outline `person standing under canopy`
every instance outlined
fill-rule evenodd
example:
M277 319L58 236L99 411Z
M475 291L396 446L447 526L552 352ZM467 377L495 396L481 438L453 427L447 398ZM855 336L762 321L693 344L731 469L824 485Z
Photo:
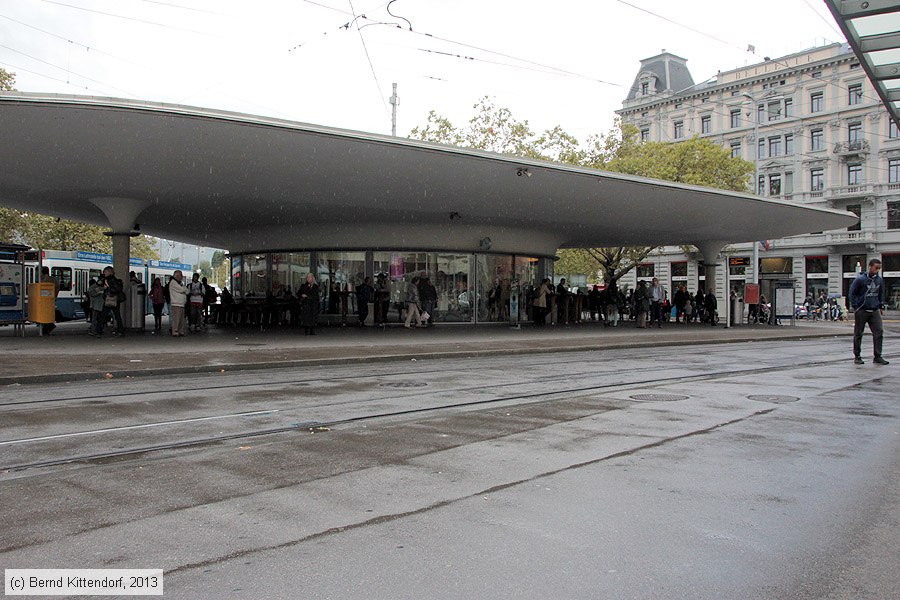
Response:
M300 302L300 320L301 324L304 328L305 335L316 335L315 329L318 323L320 307L320 297L319 288L312 273L308 273L305 281L298 290L298 295Z

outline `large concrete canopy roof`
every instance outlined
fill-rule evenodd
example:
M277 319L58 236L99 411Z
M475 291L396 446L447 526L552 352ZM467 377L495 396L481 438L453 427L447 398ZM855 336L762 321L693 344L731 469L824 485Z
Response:
M483 238L491 238L491 251L550 256L560 247L589 247L618 245L705 244L759 240L845 227L857 221L851 213L796 205L753 196L404 139L213 110L106 98L7 93L0 95L0 204L106 226L110 226L97 198L132 199L144 208L136 219L142 233L239 251L341 248L430 249L478 251ZM129 201L107 200L107 206Z

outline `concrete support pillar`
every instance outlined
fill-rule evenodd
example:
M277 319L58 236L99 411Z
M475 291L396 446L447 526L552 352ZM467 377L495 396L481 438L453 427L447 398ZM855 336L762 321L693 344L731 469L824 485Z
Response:
M129 198L120 198L105 197L91 199L92 203L102 210L110 223L111 231L106 233L112 238L113 254L113 267L118 278L122 280L126 296L126 302L119 308L125 311L123 318L130 314L130 297L129 290L131 285L129 276L130 268L130 238L139 235L136 229L138 225L137 219L141 212L149 206L150 202Z
M716 271L718 264L718 256L726 244L724 241L709 241L695 244L702 254L706 280L705 283L706 292L712 291L721 302L720 294L717 293L716 286ZM727 289L724 296L726 302L728 298Z

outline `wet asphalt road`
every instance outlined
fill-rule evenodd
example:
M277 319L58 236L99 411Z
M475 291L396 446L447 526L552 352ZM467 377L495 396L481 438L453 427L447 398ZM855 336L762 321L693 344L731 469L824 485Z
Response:
M848 339L818 340L411 362L16 387L0 389L0 565L4 568L164 568L167 598L896 598L900 583L900 370L900 346L889 333L886 354L898 353L890 367L854 366L846 359ZM242 434L283 428L283 432L242 438ZM309 430L315 422L334 423L319 432ZM43 467L27 465L81 459Z

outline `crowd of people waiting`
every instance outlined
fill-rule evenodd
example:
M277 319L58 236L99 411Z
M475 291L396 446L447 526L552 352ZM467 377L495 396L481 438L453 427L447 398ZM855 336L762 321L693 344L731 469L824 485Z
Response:
M670 300L667 290L656 277L648 284L644 281L639 282L637 288L623 293L614 282L604 288L594 285L586 295L580 288L574 294L562 278L555 289L550 279L544 279L539 285L528 289L525 294L533 313L532 319L535 326L543 326L550 322L556 324L568 324L580 322L586 313L592 321L600 321L606 326L617 327L620 321L633 321L639 329L655 325L661 328L663 323L672 321L686 324L696 322L715 326L718 322L718 305L716 297L711 291L705 294L701 288L693 295L681 284Z
M702 288L692 294L682 284L671 297L656 277L650 283L640 281L636 289L622 293L614 282L604 288L594 285L586 294L579 288L573 293L563 278L555 288L549 278L525 289L526 313L535 326L578 323L588 315L590 320L602 322L606 327L616 327L623 321L635 322L637 328L662 327L665 322L718 324L717 301L713 292L704 294ZM160 278L153 279L148 294L154 317L154 333L161 333L164 308L168 306L170 334L175 337L205 330L208 323L230 324L238 322L245 307L238 305L226 286L220 293L196 272L188 283L181 270L176 270L165 285ZM278 297L269 294L260 306L260 320L303 326L305 335L315 335L321 308L321 293L314 275L310 272L295 294L288 288L281 290ZM90 324L90 335L97 337L103 335L108 325L113 324L112 335L121 336L124 331L121 306L125 299L124 286L111 267L106 267L97 279L91 279L83 304ZM398 319L407 328L426 328L434 325L434 311L438 295L428 276L414 277L407 285L405 299L398 308ZM374 283L369 276L355 288L358 324L364 327L369 315L369 304L373 303L375 325L385 325L391 301L385 275L380 274ZM499 288L491 291L497 305L507 299ZM348 296L330 293L329 302L337 302ZM141 284L133 271L130 275L132 284Z

